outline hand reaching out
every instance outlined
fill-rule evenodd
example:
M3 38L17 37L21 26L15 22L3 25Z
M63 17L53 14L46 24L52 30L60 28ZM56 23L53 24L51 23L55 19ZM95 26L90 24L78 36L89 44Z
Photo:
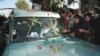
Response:
M86 30L82 29L79 29L79 32L84 32Z

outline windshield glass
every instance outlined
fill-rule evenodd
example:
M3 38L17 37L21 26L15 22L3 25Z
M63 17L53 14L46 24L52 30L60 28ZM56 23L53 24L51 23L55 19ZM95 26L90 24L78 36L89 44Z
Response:
M19 42L28 41L36 39L40 39L50 37L54 35L55 33L53 29L56 28L57 24L57 21L56 20L58 19L54 18L49 18L45 17L47 18L39 17L34 17L32 18L15 18L14 21L12 33L12 42Z

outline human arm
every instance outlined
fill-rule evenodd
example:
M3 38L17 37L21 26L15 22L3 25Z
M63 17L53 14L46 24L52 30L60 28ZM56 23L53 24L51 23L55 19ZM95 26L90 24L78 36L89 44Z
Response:
M84 33L90 33L91 31L90 30L80 29L79 28L79 32Z

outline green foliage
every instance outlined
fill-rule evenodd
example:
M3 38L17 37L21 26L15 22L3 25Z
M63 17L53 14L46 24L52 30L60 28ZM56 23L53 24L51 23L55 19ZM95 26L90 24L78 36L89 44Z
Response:
M38 19L33 17L31 20L31 21L28 26L31 27L33 27L37 24L39 24L41 27L42 25L41 21L40 23Z
M55 11L59 10L59 6L57 5L61 2L58 0L56 2L53 0L47 0L43 2L42 5L42 10L51 11Z
M31 20L31 21L28 26L30 27L34 27L36 24L40 24L38 25L42 26L42 24L38 19L33 17Z
M24 0L18 0L16 3L16 7L19 9L24 9L24 10L29 8L29 7L28 3Z
M35 19L34 17L30 19L30 21L29 26L28 24L29 29L26 36L27 37L30 32L32 28L33 27L37 24L40 24L38 25L42 26L42 22L40 22L36 17ZM26 41L26 38L25 39Z
M43 7L40 9L47 11L55 11L59 10L59 6L58 5L60 2L60 0L31 0L32 3L36 3L41 5Z

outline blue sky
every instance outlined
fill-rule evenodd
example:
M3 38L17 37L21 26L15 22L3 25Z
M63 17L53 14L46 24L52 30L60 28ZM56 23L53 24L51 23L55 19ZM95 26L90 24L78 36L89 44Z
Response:
M0 0L0 9L3 8L16 8L15 3L18 1L16 0ZM29 0L26 0L29 5L31 5L31 1L30 3Z

